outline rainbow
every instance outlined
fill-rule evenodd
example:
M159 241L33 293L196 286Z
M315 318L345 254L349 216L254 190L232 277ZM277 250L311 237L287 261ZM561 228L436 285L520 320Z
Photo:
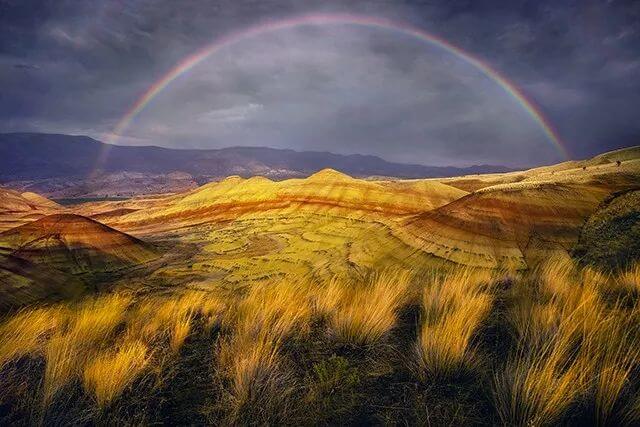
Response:
M519 103L538 124L548 139L565 158L570 158L569 154L556 130L532 100L528 99L521 89L485 62L480 59L443 39L412 26L382 18L347 14L313 14L289 18L284 20L268 22L236 32L231 33L218 39L184 59L161 78L151 85L137 100L116 125L108 141L114 144L129 126L135 117L164 89L176 79L219 51L224 48L250 38L276 31L304 26L347 25L370 27L395 32L410 36L439 48L452 54L470 64L505 90L513 99Z

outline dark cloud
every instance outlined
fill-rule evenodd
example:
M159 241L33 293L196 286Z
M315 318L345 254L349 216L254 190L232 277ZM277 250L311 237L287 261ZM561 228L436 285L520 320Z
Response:
M438 35L487 61L521 88L534 101L557 128L573 157L585 157L605 150L639 143L640 76L640 2L582 0L566 1L403 1L377 0L365 1L187 0L89 1L61 0L0 0L0 131L28 130L85 134L104 139L145 89L188 55L222 35L269 20L313 12L344 12L380 16L417 26ZM463 61L446 52L397 33L348 26L292 29L245 40L221 51L172 83L138 116L117 142L125 144L151 144L175 147L217 147L237 145L257 145L380 155L392 160L439 164L495 163L525 165L557 161L561 158L534 120L500 86Z

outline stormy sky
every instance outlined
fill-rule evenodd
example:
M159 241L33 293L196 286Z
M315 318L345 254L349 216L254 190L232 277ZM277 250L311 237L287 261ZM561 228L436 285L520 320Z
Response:
M185 58L219 38L255 25L316 13L342 13L378 17L417 27L452 43L488 63L521 89L555 126L572 158L584 158L609 149L640 144L640 1L550 0L394 0L313 1L309 0L75 0L0 0L0 132L27 131L81 134L120 144L155 145L178 148L215 148L244 145L378 155L388 160L435 165L501 164L511 166L525 166L562 161L563 155L549 140L533 117L503 88L462 58L399 32L349 25L304 26L262 34L229 45L178 78L157 95L120 135L112 135L113 128L146 89Z

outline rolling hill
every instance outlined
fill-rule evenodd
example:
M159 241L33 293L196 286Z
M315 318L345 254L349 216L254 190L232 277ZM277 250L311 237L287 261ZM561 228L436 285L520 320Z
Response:
M194 224L232 219L248 215L285 215L299 212L323 214L333 214L353 218L368 216L398 216L418 213L444 205L465 195L465 191L434 181L371 181L357 179L331 169L325 169L305 179L292 179L281 181L272 181L263 177L242 178L238 176L231 176L219 182L206 184L193 191L174 196L169 200L159 198L153 206L131 212L120 210L121 215L113 215L104 219L108 223L125 230L151 226L155 229L169 229ZM100 211L96 215L105 215Z

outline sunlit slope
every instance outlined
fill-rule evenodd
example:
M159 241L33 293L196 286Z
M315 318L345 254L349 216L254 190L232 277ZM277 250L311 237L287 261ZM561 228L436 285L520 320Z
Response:
M472 193L449 204L431 211L416 215L405 220L405 227L399 227L396 231L405 241L430 254L459 263L495 268L500 267L524 268L534 263L544 254L554 250L563 251L570 249L576 242L582 225L609 194L640 187L640 148L633 147L600 155L584 161L573 161L519 172L444 179L445 183L468 190Z
M206 185L181 197L157 202L159 206L104 219L118 228L150 236L162 235L187 245L188 258L157 269L150 278L167 283L203 283L220 282L230 284L250 283L290 275L303 275L329 276L333 274L356 274L366 268L403 265L417 271L423 267L440 265L443 261L409 246L393 234L391 229L398 220L408 215L438 207L468 193L437 182L411 181L367 181L355 179L331 170L325 170L306 179L296 179L276 182L260 177L248 179L230 177L220 182Z
M8 255L73 273L114 271L121 268L146 262L158 256L149 245L140 240L85 217L71 214L55 214L0 233L0 250Z
M576 184L524 183L496 185L476 192L441 208L406 219L406 227L401 229L412 243L427 252L458 263L493 268L523 268L540 257L541 252L569 249L576 240L583 222L612 190L601 187Z
M15 227L37 219L43 216L62 211L62 207L54 202L34 193L28 192L23 193L0 187L0 231Z
M202 224L171 233L170 237L179 240L184 247L178 249L187 256L154 270L147 280L175 285L182 283L192 286L207 286L220 284L241 285L288 276L295 277L307 276L328 277L334 274L357 275L369 268L404 267L419 272L423 269L441 266L447 262L415 249L396 237L388 226L379 222L316 213L282 214L272 212L268 215L262 214L219 223Z
M140 224L162 222L165 226L173 223L193 223L199 221L233 219L243 215L254 215L261 212L274 211L281 213L304 211L308 213L337 213L354 218L375 214L390 216L413 214L441 206L467 194L466 192L435 181L407 181L391 182L358 180L332 170L325 169L306 179L294 179L276 182L260 177L245 179L238 177L230 177L220 182L208 184L168 203L159 202L159 206L131 213L107 222L126 228Z

